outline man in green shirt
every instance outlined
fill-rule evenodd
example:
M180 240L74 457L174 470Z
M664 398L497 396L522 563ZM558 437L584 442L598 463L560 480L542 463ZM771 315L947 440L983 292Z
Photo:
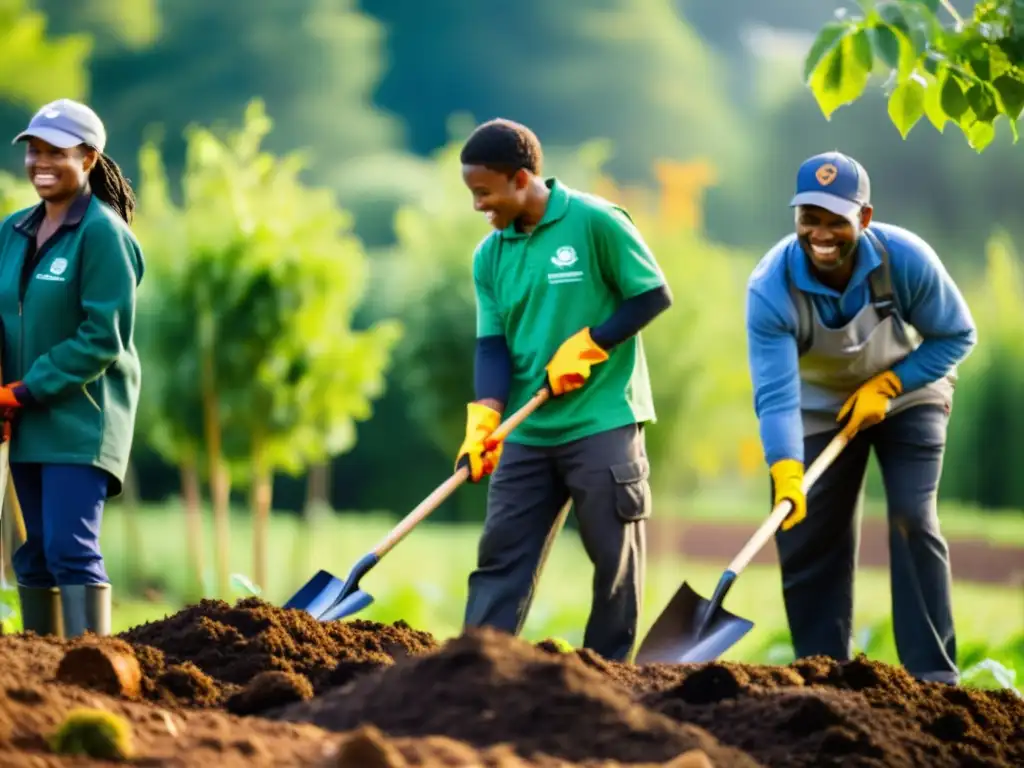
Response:
M473 483L492 473L477 567L470 576L466 626L487 625L518 634L529 610L537 569L561 509L571 498L585 549L594 566L593 597L583 645L612 660L627 660L635 642L644 568L645 526L651 507L643 424L656 420L640 330L671 305L671 295L656 260L626 212L615 204L541 176L542 150L537 137L525 126L504 119L479 125L462 148L463 180L472 193L475 209L486 214L494 230L477 246L473 263L477 315L474 401L468 404L466 439L457 453L456 466L468 465ZM515 411L544 386L553 396L500 444L487 441L505 413Z

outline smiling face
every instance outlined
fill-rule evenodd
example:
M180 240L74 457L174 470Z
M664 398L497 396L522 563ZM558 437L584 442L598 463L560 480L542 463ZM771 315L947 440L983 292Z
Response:
M863 209L860 219L856 224L844 217L817 206L800 206L796 212L796 233L799 241L816 269L822 272L831 272L850 266L851 255L854 253L861 230L870 222L872 210L869 206Z
M25 167L28 178L35 188L40 198L49 202L59 202L71 198L81 190L85 183L88 175L97 160L97 155L95 151L84 146L61 148L35 137L27 139L25 158Z
M464 165L462 172L464 183L472 194L474 209L485 214L491 226L498 230L502 230L506 228L522 215L526 208L529 184L529 173L523 169L516 171L511 177L502 172L480 165Z

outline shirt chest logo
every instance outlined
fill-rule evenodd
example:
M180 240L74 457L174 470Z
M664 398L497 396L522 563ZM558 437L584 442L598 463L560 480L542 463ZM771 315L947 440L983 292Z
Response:
M581 269L571 269L578 263L579 258L573 246L563 246L558 248L555 254L550 260L556 269L547 275L549 285L556 285L582 282L584 274Z
M66 280L63 275L68 266L68 259L61 257L56 257L51 263L47 273L41 273L37 275L37 279L51 281L58 281L62 282Z

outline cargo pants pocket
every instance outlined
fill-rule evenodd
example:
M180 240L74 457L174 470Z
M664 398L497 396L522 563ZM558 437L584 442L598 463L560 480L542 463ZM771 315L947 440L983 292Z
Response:
M651 502L649 484L649 460L643 457L631 461L611 466L611 471L614 481L615 508L619 517L626 522L635 522L649 518L651 514Z

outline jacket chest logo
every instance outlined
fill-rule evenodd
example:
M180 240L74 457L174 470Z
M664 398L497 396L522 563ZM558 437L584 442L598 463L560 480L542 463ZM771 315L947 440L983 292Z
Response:
M582 282L584 273L581 269L571 269L578 263L579 258L573 246L563 246L558 248L555 254L550 260L556 269L547 275L549 285L557 285Z
M68 267L68 259L61 257L56 257L50 264L48 272L38 274L36 279L52 281L65 281L65 278L62 276Z

